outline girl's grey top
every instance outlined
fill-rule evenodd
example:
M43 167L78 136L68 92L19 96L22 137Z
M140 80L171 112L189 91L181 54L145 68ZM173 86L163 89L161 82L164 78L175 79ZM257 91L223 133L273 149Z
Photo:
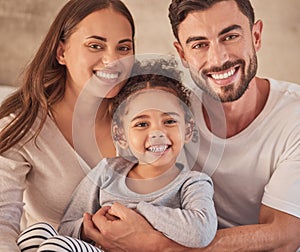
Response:
M143 215L154 228L178 243L188 247L202 247L207 245L211 242L215 235L217 227L217 219L213 201L213 184L211 179L206 174L195 171L192 171L178 163L176 165L180 170L179 175L172 181L161 189L155 191L147 194L139 194L129 189L127 185L127 175L136 163L120 157L114 158L104 159L84 178L75 191L63 218L58 232L63 235L67 235L79 238L81 229L83 212L95 213L101 206L108 205L118 202L130 208L136 209L142 215ZM147 186L147 180L145 180L145 186Z

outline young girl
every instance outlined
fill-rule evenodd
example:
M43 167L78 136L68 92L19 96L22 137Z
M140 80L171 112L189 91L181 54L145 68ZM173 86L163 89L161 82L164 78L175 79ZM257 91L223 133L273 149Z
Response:
M77 188L66 211L59 229L60 234L82 239L87 242L91 242L87 234L86 225L82 218L83 213L88 212L93 214L91 219L97 227L97 212L101 206L107 208L108 213L107 218L112 221L118 221L113 215L114 204L122 204L135 210L145 217L154 228L179 244L189 247L203 247L210 243L216 233L217 221L213 201L213 187L211 179L205 174L191 170L188 166L180 161L179 156L183 149L185 143L189 142L195 133L192 115L189 109L189 91L180 83L174 69L168 68L157 74L142 74L131 78L115 99L111 109L114 113L112 130L115 142L118 148L131 154L112 158L107 158L101 161L82 181ZM42 243L38 251L68 251L69 244L73 244L79 251L82 246L90 247L91 251L95 248L77 240L61 236L56 236ZM30 232L19 238L19 244L25 247L29 235L37 234L36 227L32 227ZM151 66L155 69L159 66L163 68L162 61L157 61Z
M125 5L120 0L69 0L57 16L44 40L25 73L23 82L20 88L0 106L0 251L19 252L16 240L19 231L30 225L39 221L46 221L57 227L74 189L90 169L104 157L112 157L116 155L111 135L111 116L109 112L109 100L117 94L130 74L134 59L134 25L132 17ZM84 138L78 135L72 124L73 118L95 135L96 149L92 155L82 152L79 146L84 143ZM95 111L92 123L87 124L84 111ZM86 170L82 169L81 163L86 163Z

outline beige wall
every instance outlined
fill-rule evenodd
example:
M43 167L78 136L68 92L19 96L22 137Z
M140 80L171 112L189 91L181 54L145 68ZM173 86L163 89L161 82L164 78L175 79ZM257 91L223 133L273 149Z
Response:
M1 35L0 40L0 84L16 85L18 82L18 76L35 52L41 41L48 29L51 22L58 11L68 0L0 0L0 31ZM262 19L264 23L263 42L263 46L259 53L259 75L288 80L300 83L300 76L297 61L300 55L300 17L299 13L300 7L300 0L252 0L253 5L256 13L256 18ZM149 53L172 54L176 54L172 44L174 39L172 34L171 29L167 16L167 10L170 0L124 0L133 14L137 26L136 42L137 54Z

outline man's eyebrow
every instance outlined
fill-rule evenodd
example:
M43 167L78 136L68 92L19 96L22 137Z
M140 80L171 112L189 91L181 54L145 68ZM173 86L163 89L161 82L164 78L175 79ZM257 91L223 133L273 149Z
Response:
M220 36L229 32L233 30L239 29L240 30L243 28L239 25L235 25L237 24L233 25L232 25L228 27L223 29L218 35Z
M220 36L229 32L233 30L240 29L241 29L243 28L239 25L232 25L230 26L225 28L217 35ZM189 37L186 41L186 44L188 44L195 41L208 40L208 38L203 36L191 36L193 37Z
M103 37L95 35L93 35L88 37L87 38L87 39L91 39L91 38L99 40L105 42L107 42L107 39ZM132 43L132 40L130 39L123 39L118 42L119 44L123 43L128 42Z
M192 36L194 37L190 37L186 40L186 44L188 44L195 41L207 40L207 38L203 36Z

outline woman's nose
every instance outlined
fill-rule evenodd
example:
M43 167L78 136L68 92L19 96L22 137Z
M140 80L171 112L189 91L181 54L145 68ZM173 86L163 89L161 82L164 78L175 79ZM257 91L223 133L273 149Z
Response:
M112 66L117 64L118 56L115 52L105 52L102 56L102 61L105 66Z

